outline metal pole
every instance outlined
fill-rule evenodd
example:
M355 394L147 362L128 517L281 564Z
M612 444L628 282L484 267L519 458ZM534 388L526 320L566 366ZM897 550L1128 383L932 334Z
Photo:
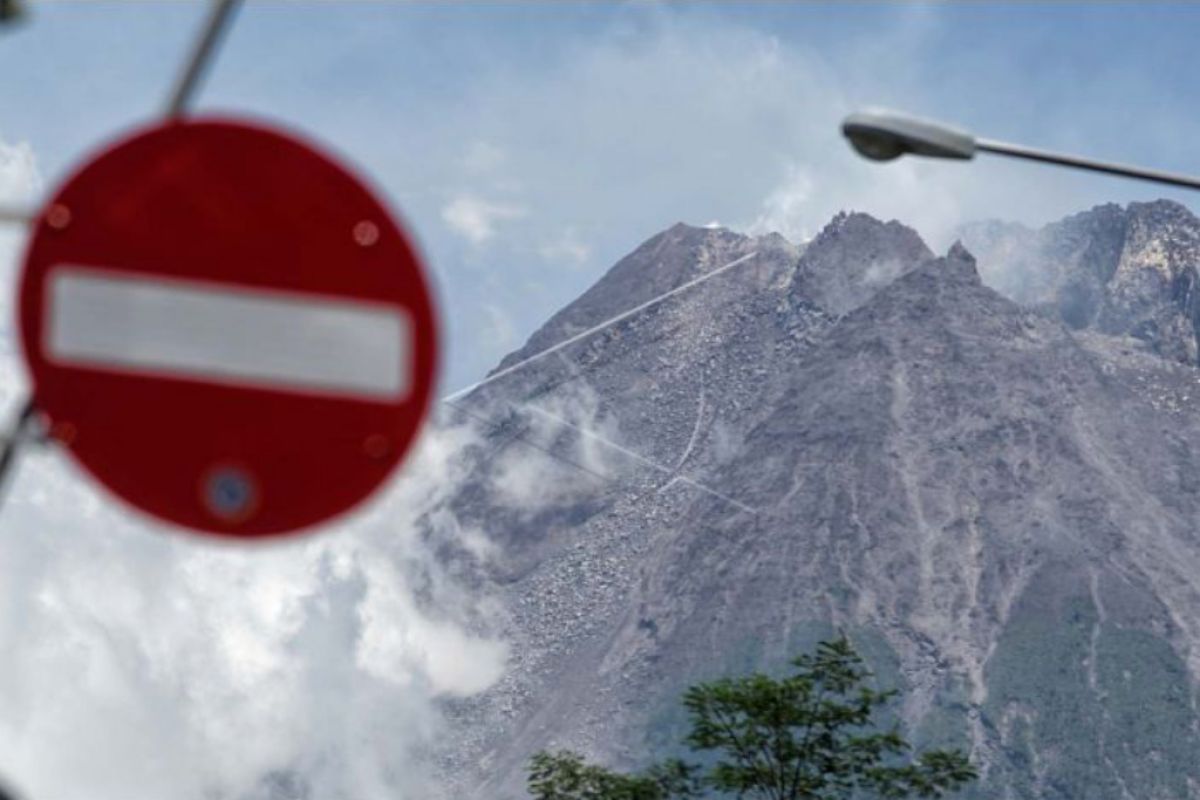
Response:
M1191 189L1200 189L1200 178L1126 165L1098 161L1065 154L1051 152L999 141L984 139L975 139L976 150L1036 161L1166 184Z
M179 77L168 103L166 114L167 118L176 118L183 115L213 54L222 35L228 28L239 0L213 0L210 12Z
M37 410L31 395L22 403L16 419L8 433L0 443L0 501L3 497L3 490L7 482L7 477L12 468L16 456L20 448L28 438L30 430L36 418Z
M21 209L0 207L0 223L21 224L29 224L33 219L33 212Z

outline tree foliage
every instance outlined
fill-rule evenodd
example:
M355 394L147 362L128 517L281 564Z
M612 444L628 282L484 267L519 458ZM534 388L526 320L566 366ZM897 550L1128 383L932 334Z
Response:
M916 755L896 725L882 730L876 715L897 695L895 691L877 691L869 686L872 675L845 636L818 644L814 653L801 655L791 662L795 671L781 680L761 674L697 684L686 692L683 699L692 727L684 743L696 753L712 752L716 759L708 769L682 760L667 761L639 774L624 775L587 763L573 752L539 753L531 760L528 787L535 800L692 800L727 797L749 800L841 800L871 796L888 800L913 797L938 798L974 780L978 773L960 750L929 750Z
M641 775L624 775L585 763L580 755L567 751L555 753L537 753L531 761L528 785L530 791L537 800L667 800L671 798L699 798L699 788L691 767L679 761L671 761L654 767Z

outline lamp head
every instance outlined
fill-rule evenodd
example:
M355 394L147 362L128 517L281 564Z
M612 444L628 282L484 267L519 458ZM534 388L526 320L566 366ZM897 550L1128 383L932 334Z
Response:
M856 151L868 159L886 162L906 153L952 159L971 159L976 151L975 138L968 133L937 123L891 112L870 111L852 114L845 119L841 130Z
M6 25L15 23L20 21L24 15L25 11L24 4L19 0L0 0L0 25Z

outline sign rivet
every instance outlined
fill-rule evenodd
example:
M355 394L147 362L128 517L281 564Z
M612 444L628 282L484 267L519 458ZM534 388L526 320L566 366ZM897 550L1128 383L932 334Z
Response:
M55 421L51 427L49 433L50 437L64 444L69 445L75 441L77 434L77 427L72 423L68 421Z
M375 433L366 437L363 443L363 450L364 454L373 459L381 459L387 457L391 451L391 443L388 437L382 434Z
M380 237L380 232L378 226L374 223L368 220L362 220L355 225L352 232L354 240L357 244L363 247L370 247L377 243Z
M226 522L240 522L251 515L257 500L257 493L253 482L247 474L240 469L229 467L214 469L207 477L203 486L203 499L209 511L215 516Z
M72 214L70 208L63 204L55 203L47 210L45 220L47 225L54 230L62 230L68 227L72 220Z

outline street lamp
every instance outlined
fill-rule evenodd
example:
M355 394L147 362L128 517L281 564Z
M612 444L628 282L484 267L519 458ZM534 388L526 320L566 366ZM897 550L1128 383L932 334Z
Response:
M966 160L973 158L976 152L985 152L1145 180L1193 189L1200 189L1200 178L1104 162L976 137L969 133L938 123L892 112L870 111L852 114L843 121L842 132L856 151L866 158L877 161L892 160L906 153L933 157Z

